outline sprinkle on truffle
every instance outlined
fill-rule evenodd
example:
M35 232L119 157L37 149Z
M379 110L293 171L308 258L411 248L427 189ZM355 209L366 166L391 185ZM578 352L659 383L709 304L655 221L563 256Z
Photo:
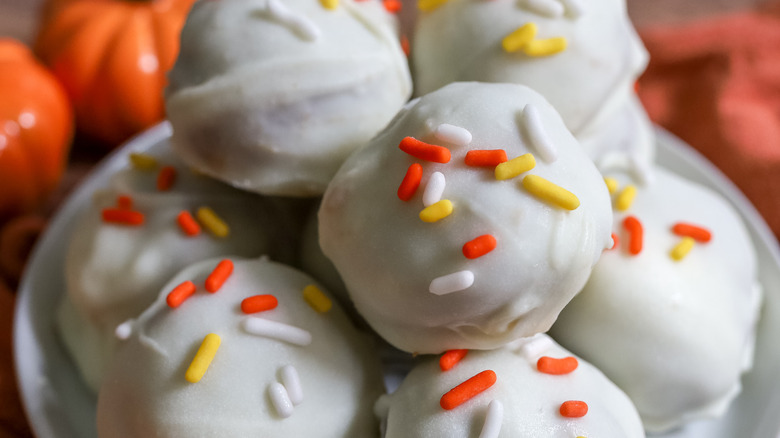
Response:
M166 302L169 307L174 308L178 307L186 300L194 294L196 290L196 286L193 282L188 280L178 285L171 290L166 297Z
M200 381L205 374L213 360L221 343L221 339L219 335L211 333L206 335L185 374L186 380L191 383L196 383Z
M305 346L310 344L312 340L312 336L310 332L301 328L274 321L253 317L246 317L242 322L242 328L248 333L256 336L265 337L301 346Z
M468 351L467 349L455 349L453 350L449 350L442 354L439 360L440 369L443 371L448 371L456 365L467 355Z
M435 172L430 176L423 194L423 205L427 207L440 201L444 192L446 185L446 180L444 174L440 172Z
M418 163L412 163L409 167L397 191L397 197L403 201L409 201L415 194L420 184L423 173L423 167Z
M559 411L562 416L569 418L579 418L583 417L587 414L588 410L588 405L583 401L570 400L563 403L560 407Z
M240 307L242 312L245 314L252 314L275 309L278 305L278 300L274 295L268 294L260 294L248 297L242 300Z
M670 251L670 257L676 261L680 261L686 257L688 253L692 250L695 244L694 238L686 236L682 238L680 242Z
M629 241L628 250L631 255L637 255L642 251L643 243L643 227L641 222L634 216L627 216L623 222L623 228L629 232Z
M311 284L306 286L303 290L303 298L313 309L319 313L327 313L332 307L332 302L322 290L315 285Z
M538 198L551 204L566 210L573 210L579 207L580 202L576 195L561 187L543 178L536 175L527 175L523 178L522 185L527 191Z
M442 396L440 400L441 407L446 410L451 410L468 401L491 387L496 382L497 377L494 371L490 370L485 370L470 378L452 389Z
M227 280L233 272L234 266L232 261L228 259L222 259L205 280L205 288L208 292L213 293L217 292Z
M504 410L503 405L499 400L494 399L489 403L485 419L479 438L498 438L501 430L503 419Z
M710 241L712 237L711 232L702 226L681 222L677 222L672 228L673 233L679 236L686 237L690 237L701 243L705 243Z
M474 282L474 275L472 271L466 270L461 271L435 278L430 284L429 289L430 293L437 295L443 295L464 290L472 286Z
M576 358L572 356L558 359L547 356L542 356L537 362L537 370L542 373L554 375L560 375L569 374L578 368L578 362Z
M424 222L429 223L433 223L445 218L453 212L453 206L452 202L446 199L444 199L424 208L419 214L419 218Z
M228 236L230 232L229 226L209 207L200 207L196 212L196 216L199 222L216 237L223 238Z

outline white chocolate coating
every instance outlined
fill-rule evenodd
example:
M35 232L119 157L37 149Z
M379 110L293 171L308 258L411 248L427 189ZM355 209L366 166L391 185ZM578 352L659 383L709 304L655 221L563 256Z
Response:
M620 242L616 249L605 252L584 289L563 311L550 333L559 342L597 366L633 399L648 431L668 430L692 419L714 417L723 413L740 389L740 374L751 367L756 324L761 300L761 289L757 279L756 257L746 230L733 208L715 193L661 169L656 169L656 182L640 189L628 211L615 213L615 231ZM712 239L707 243L696 242L685 258L675 262L669 252L683 239L670 231L677 221L697 224L711 231ZM643 248L636 257L626 252L629 238L621 223L628 214L637 217L644 226Z
M65 344L88 385L94 392L98 390L106 364L116 345L114 330L119 324L138 315L153 302L163 284L176 272L194 261L225 254L254 257L266 254L281 260L290 260L292 256L282 222L277 219L278 203L259 196L243 192L204 176L195 174L175 157L165 142L146 153L156 158L160 166L171 165L178 170L176 180L170 191L161 192L156 189L158 170L144 171L129 167L115 174L106 189L96 194L73 233L67 252L66 269L67 293L58 312L58 326ZM187 209L194 217L198 208L209 205L230 227L230 235L222 239L211 235L204 226L200 235L193 237L186 236L176 223L177 215ZM116 207L119 194L129 195L134 201L133 209L145 214L145 223L138 227L109 224L101 219L101 210Z
M633 85L647 64L648 56L626 13L625 0L594 0L582 2L581 13L576 13L571 3L558 0L526 1L499 0L495 1L449 0L431 12L420 12L412 51L416 92L422 95L454 81L506 82L526 85L543 95L559 112L566 125L583 146L600 169L613 168L617 165L632 171L649 167L654 155L653 133L648 129L637 132L637 122L649 126L646 114L633 95ZM525 23L535 23L539 29L535 39L563 37L568 41L564 51L548 56L534 57L520 51L509 53L502 48L502 40ZM561 13L542 13L533 3L544 3ZM637 178L643 181L650 178L639 171ZM635 123L624 123L628 115Z
M541 96L526 87L513 84L454 83L409 104L392 123L367 146L351 156L329 186L318 214L321 249L337 268L358 311L379 334L393 345L408 352L435 353L457 348L491 349L518 338L548 330L562 307L581 289L604 248L610 246L611 210L602 177L568 131L553 108ZM539 159L533 169L512 179L497 181L492 168L466 166L464 158L470 149L504 149L510 159L534 151L518 118L527 104L533 104L540 114L543 127L560 155L552 164ZM408 136L434 143L433 131L442 123L467 129L474 138L468 146L447 145L452 157L448 164L421 161L398 149L400 141ZM442 171L447 181L443 196L455 206L451 215L435 223L424 223L418 216L423 208L422 194L431 174ZM576 194L581 206L571 211L554 206L530 194L521 183L525 174L538 175ZM433 279L466 270L474 274L473 286L440 296L429 291ZM414 163L422 164L423 178L415 196L405 203L395 194L409 166ZM483 234L491 234L498 240L495 250L478 258L467 259L460 250L465 243Z
M406 59L401 50L393 18L378 1L340 0L335 10L328 10L317 0L223 0L196 2L182 31L180 54L169 78L170 84L166 91L167 114L174 128L173 143L176 150L189 165L240 188L265 194L292 196L314 196L323 193L327 183L351 151L362 146L391 120L411 94L411 82Z
M645 436L639 417L629 398L597 369L581 359L577 368L569 374L555 375L538 372L537 361L542 355L560 359L572 355L544 335L538 335L526 342L543 344L526 350L520 344L489 351L471 351L449 371L442 371L436 358L426 359L412 370L395 393L382 398L376 407L386 424L386 438L480 437L484 436L514 438L574 438L579 436L613 438L639 438ZM493 370L496 374L495 384L465 403L450 410L444 410L439 402L443 394L462 382L485 370ZM561 404L570 400L584 401L588 407L587 415L577 418L566 418L559 413ZM488 413L492 401L494 412ZM500 404L502 412L494 407Z
M207 293L203 287L204 280L220 260L213 259L188 266L166 285L157 301L132 324L133 334L118 350L98 398L98 433L101 438L142 437L189 438L254 436L259 437L301 437L360 438L376 436L378 429L370 404L382 393L382 380L379 363L370 338L356 331L337 304L325 313L318 313L303 300L302 290L314 280L295 269L261 259L236 261L233 273L215 294ZM246 321L271 321L305 331L311 335L311 343L303 346L247 332L244 327ZM206 335L211 332L221 337L221 343L201 380L190 384L184 375ZM257 294L272 294L278 299L278 308L250 315L243 314L239 308L243 299ZM168 291L187 279L198 285L197 292L177 308L169 308L165 301ZM286 402L279 411L271 399L275 396Z

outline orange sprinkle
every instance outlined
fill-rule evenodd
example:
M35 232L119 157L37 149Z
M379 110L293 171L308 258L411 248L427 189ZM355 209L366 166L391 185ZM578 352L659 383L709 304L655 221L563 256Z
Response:
M401 1L397 0L383 0L383 5L386 10L391 13L397 13L402 9L402 5Z
M619 242L619 238L617 234L616 233L612 233L611 235L613 242L613 246L609 249L611 250L616 249L618 246Z
M166 301L169 307L174 308L178 307L187 299L195 293L196 289L195 284L191 281L185 281L174 288L167 296Z
M416 139L412 137L406 137L399 143L399 148L403 151L417 158L422 160L440 163L448 163L451 158L451 154L448 148L440 146L429 144Z
M554 358L547 356L542 356L537 362L537 370L546 374L559 375L568 374L574 371L578 366L578 362L576 358L571 356L559 359Z
M200 226L197 222L189 212L184 210L178 214L177 218L177 222L180 228L186 235L191 236L196 236L200 234L201 230Z
M410 47L410 43L408 37L405 35L401 35L400 40L400 44L403 52L408 58L410 55L411 50Z
M688 223L679 222L674 225L672 229L673 233L679 236L686 237L691 237L697 241L705 243L710 241L712 236L710 231L702 227Z
M133 226L139 226L143 224L145 218L143 214L137 211L120 209L104 209L102 212L102 218L104 222L124 225Z
M623 222L623 226L629 233L629 253L633 255L637 255L641 252L643 245L643 228L641 223L635 216L627 216Z
M465 159L465 164L469 166L480 167L494 167L501 163L505 162L508 160L506 152L502 149L497 149L495 150L472 150L467 152Z
M224 259L218 263L214 270L210 273L205 282L205 288L208 292L213 293L217 292L232 273L234 268L232 261L228 259Z
M455 349L453 350L448 350L440 357L439 364L442 371L447 371L451 369L461 361L465 357L468 352L468 349Z
M465 243L462 248L462 252L466 258L473 259L480 257L490 252L496 248L497 242L494 236L489 234L485 234Z
M494 371L490 370L485 370L470 378L452 389L442 396L440 400L441 407L446 410L451 410L471 399L492 386L496 382L497 377Z
M124 210L128 210L132 209L133 205L133 198L128 195L119 195L117 198L117 204L118 208Z
M571 400L563 403L560 407L560 414L565 417L570 418L578 418L582 417L586 415L588 411L588 406L584 401L579 401Z
M420 184L423 172L423 169L421 165L417 163L413 163L408 169L398 189L397 194L399 198L404 201L409 201L415 194Z
M166 191L170 190L174 183L176 179L177 174L175 168L171 166L165 166L159 171L157 179L157 187L158 191Z
M246 314L250 314L270 310L276 308L278 304L278 300L275 296L268 294L264 294L262 295L257 295L246 298L241 302L241 311Z

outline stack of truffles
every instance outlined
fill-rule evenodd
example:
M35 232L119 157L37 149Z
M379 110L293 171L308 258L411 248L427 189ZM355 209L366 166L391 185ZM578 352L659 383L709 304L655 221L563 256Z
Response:
M740 376L751 367L761 295L754 250L738 214L719 195L655 165L653 129L632 89L648 58L628 19L623 0L420 0L417 16L411 46L412 79L395 15L401 3L392 0L205 0L195 3L182 34L181 52L166 92L172 139L128 154L128 165L93 200L72 236L67 263L67 291L58 315L58 331L86 383L98 396L99 437L411 437L632 438L682 427L690 420L719 417L740 390ZM411 100L413 78L418 97Z

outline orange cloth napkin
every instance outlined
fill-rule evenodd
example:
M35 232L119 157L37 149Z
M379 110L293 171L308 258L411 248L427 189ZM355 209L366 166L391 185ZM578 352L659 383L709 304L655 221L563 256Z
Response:
M649 27L639 30L651 56L649 67L639 82L639 95L653 120L687 142L708 158L739 186L761 213L776 235L780 237L780 2L775 1L757 10L713 18L681 25Z

